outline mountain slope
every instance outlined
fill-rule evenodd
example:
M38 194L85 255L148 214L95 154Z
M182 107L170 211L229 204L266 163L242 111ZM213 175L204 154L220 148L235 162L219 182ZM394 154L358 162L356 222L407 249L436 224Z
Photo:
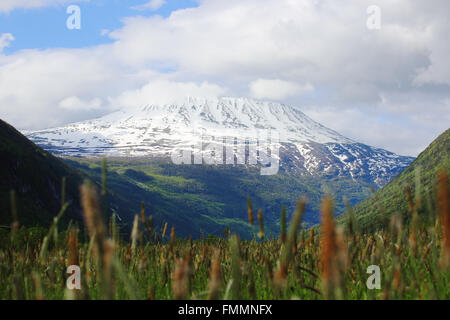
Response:
M324 169L331 165L316 169L323 171L321 176L311 174L313 168L297 168L288 163L280 168L278 175L261 176L259 169L251 166L211 166L175 165L167 159L154 159L134 157L109 158L107 203L110 210L117 213L125 231L129 231L135 214L139 212L142 200L147 203L147 214L154 217L155 228L159 229L165 223L176 228L178 236L188 237L191 233L194 237L199 237L201 233L220 235L227 226L245 238L251 237L252 230L247 222L246 205L247 196L251 197L255 208L262 208L267 234L278 233L281 207L286 204L289 213L293 211L297 199L302 195L307 197L309 201L305 215L305 221L310 224L317 223L320 198L326 193L334 194L337 202L337 211L342 213L344 195L354 204L367 196L372 184ZM79 204L79 186L86 177L100 185L101 181L101 160L84 158L68 159L58 159L34 144L16 130L4 122L0 122L0 173L1 209L0 224L6 225L11 223L9 191L13 188L16 192L20 223L28 225L48 225L61 206L61 182L63 177L67 177L67 198L71 203L65 219L81 220L81 212ZM317 144L312 152L322 154L330 150L336 152L337 145L329 144ZM349 165L354 161L359 161L348 153ZM355 144L354 148L361 148L360 154L364 152L365 146ZM300 157L295 151L287 156ZM301 175L293 174L296 170L303 171ZM304 146L303 155L309 154Z
M66 214L66 218L81 220L81 214L78 185L83 181L84 176L48 152L43 150L30 141L10 125L1 120L0 122L0 224L9 225L12 219L11 210L10 191L14 190L16 194L18 217L21 224L34 225L48 225L61 208L62 196L62 179L66 176L66 199L71 204Z
M154 216L155 225L158 229L166 222L176 227L177 235L198 237L200 233L220 235L227 226L247 239L251 234L251 228L247 221L247 197L251 198L255 209L262 209L267 233L278 234L281 209L284 204L289 215L294 211L296 202L303 195L309 200L303 220L308 224L319 223L318 213L321 199L327 192L333 194L337 204L337 210L340 214L345 208L343 198L348 198L353 205L370 195L370 187L366 184L353 182L343 178L321 180L313 177L289 175L282 171L276 175L262 176L257 168L234 167L230 166L173 165L170 161L142 158L108 158L108 191L115 193L115 199L110 203L125 223L131 224L133 215L139 212L141 202L145 201L148 215ZM101 159L71 158L64 161L84 172L97 181L101 180ZM131 209L131 216L122 210Z
M435 196L435 189L437 175L440 168L450 172L450 129L448 129L430 144L417 158L411 165L384 187L369 198L354 207L353 211L358 220L361 227L366 230L370 230L378 228L381 220L380 211L385 215L389 216L394 213L399 213L406 215L408 211L408 203L405 188L409 185L413 197L417 193L422 200L422 205L428 205L428 199ZM419 189L416 191L417 185L416 180L420 179Z
M80 205L79 186L86 179L90 179L99 186L101 182L101 164L90 161L83 163L57 158L34 144L10 125L0 120L0 225L7 226L12 222L10 191L15 190L19 224L27 226L48 226L61 208L62 198L62 179L66 176L66 199L70 204L62 220L66 222L73 220L82 223L82 215ZM190 233L199 238L201 229L206 234L220 234L228 226L248 238L251 229L239 218L223 215L224 202L217 196L203 199L194 197L202 187L192 180L186 180L180 177L165 177L161 175L150 175L130 169L134 165L129 163L126 170L118 173L113 167L109 170L107 179L108 193L106 201L109 214L116 212L125 233L129 232L135 214L139 213L142 200L147 203L147 212L155 218L155 227L160 228L166 221L170 227L175 226L178 236L188 237ZM187 189L180 190L186 183ZM144 162L144 168L150 167ZM234 180L230 175L229 180Z
M227 98L211 99L189 98L180 103L161 105L149 105L142 108L122 110L100 118L72 124L63 127L24 133L34 142L55 154L87 157L94 156L169 157L179 150L191 150L204 157L208 154L205 148L213 142L221 147L246 148L259 142L269 140L271 134L270 148L280 151L272 157L279 159L286 172L297 175L323 178L338 177L366 183L376 188L383 186L407 166L414 158L400 156L382 149L371 147L354 141L312 120L296 108L279 103L265 102L242 98Z
M214 99L189 98L177 104L148 105L141 108L124 109L97 119L71 124L63 127L33 132L27 132L27 136L41 144L54 147L56 152L66 153L71 155L105 153L116 155L124 154L136 156L150 154L165 154L176 146L198 141L201 135L244 138L255 136L257 130L276 130L282 141L287 142L352 143L353 141L323 126L309 118L297 109L279 103L263 102L241 98L226 98Z

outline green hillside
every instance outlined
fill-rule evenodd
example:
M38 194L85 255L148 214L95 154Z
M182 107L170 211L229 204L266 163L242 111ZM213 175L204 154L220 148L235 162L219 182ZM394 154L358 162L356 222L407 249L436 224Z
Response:
M288 216L293 211L296 201L305 195L307 203L304 219L306 226L319 223L318 213L321 199L325 194L331 194L336 201L336 213L342 213L345 208L343 199L347 198L352 206L370 195L370 184L341 177L323 179L311 176L299 176L287 173L282 167L279 174L271 176L261 176L257 168L218 166L174 165L170 161L141 158L109 158L108 163L107 185L108 193L104 202L107 206L105 211L107 218L114 212L118 215L124 236L130 231L134 216L140 212L142 202L146 203L146 214L154 218L155 229L159 229L166 223L177 230L177 236L184 237L191 235L197 238L203 235L222 235L226 227L248 239L257 232L257 226L251 227L247 221L247 196L252 199L254 210L262 209L267 236L278 233L280 229L280 215L283 204L287 207ZM15 189L19 220L22 225L48 225L60 209L62 200L62 179L66 177L66 199L71 203L63 221L81 220L79 193L79 186L84 179L89 178L101 186L102 180L102 159L98 158L93 159L79 158L64 159L58 158L41 149L5 122L0 122L0 192L0 225L9 225L11 221L11 208L10 191Z
M306 181L283 175L261 176L258 169L253 168L177 165L161 160L109 158L108 163L108 190L113 196L109 206L116 211L124 224L130 227L132 222L130 215L123 211L123 208L131 209L133 213L138 213L142 202L145 202L147 215L152 215L156 228L160 228L167 222L169 227L175 226L178 236L187 237L192 234L196 239L202 234L222 235L227 226L247 239L258 231L256 225L253 231L247 220L247 197L251 198L255 209L263 209L267 235L279 232L279 221L282 205L289 207L302 195L310 195L312 210L319 201L321 185L312 180ZM101 159L72 159L66 159L67 163L85 173L97 181L101 181Z
M359 225L363 230L370 231L379 228L386 220L386 218L395 213L400 213L407 221L411 216L409 212L408 194L407 189L410 189L411 198L414 203L419 199L418 212L419 214L426 211L432 212L431 208L435 194L436 179L439 170L444 169L450 172L450 129L448 129L429 145L417 158L412 164L383 188L376 192L369 198L361 202L353 208L353 212L357 220ZM348 215L343 215L342 218L346 217Z
M272 176L261 176L256 168L244 168L201 166L178 166L162 161L150 161L146 159L127 159L109 159L107 181L106 216L116 213L121 220L122 231L126 234L130 231L134 215L140 212L141 203L145 201L147 215L153 215L155 228L161 228L167 221L169 228L175 226L178 236L187 237L191 234L195 237L212 234L219 235L228 227L242 236L248 238L252 236L253 231L247 221L247 196L251 196L255 209L263 209L267 234L278 233L279 227L278 223L282 205L288 205L289 212L293 212L291 206L302 195L308 195L310 201L308 218L312 220L316 219L315 213L322 191L334 189L332 181L328 185L309 179L290 177L283 174ZM9 226L12 221L12 211L11 191L14 190L18 219L21 225L30 226L48 226L59 211L62 203L62 180L66 178L66 199L70 204L63 218L63 222L82 220L79 195L79 185L88 177L100 186L102 182L101 159L60 159L38 147L10 125L0 121L0 226ZM357 186L354 190L350 187L346 189L335 188L347 193L354 192L356 197L361 196ZM354 201L358 198L351 197Z
M147 215L153 216L156 228L160 229L167 221L169 227L174 226L177 231L177 236L198 238L201 234L222 235L224 230L229 227L232 232L237 232L242 238L250 238L259 231L256 225L252 229L247 220L247 197L251 198L254 210L261 209L263 213L266 234L278 235L280 228L280 218L283 205L287 207L288 219L294 210L295 203L301 197L308 199L304 218L305 226L320 222L318 213L321 199L325 194L332 194L336 200L336 211L341 214L345 209L343 198L348 198L353 205L370 195L370 185L344 178L324 179L311 176L299 176L286 173L281 169L278 175L262 176L258 168L238 166L174 165L169 160L145 158L108 158L108 191L111 195L110 207L116 211L126 228L130 230L133 215L139 212L141 203L145 202ZM67 163L83 172L99 183L101 182L101 158L64 158Z
M96 182L98 189L102 182L101 159L86 160L84 164L58 158L37 146L9 124L0 120L0 226L6 227L12 224L12 210L11 191L14 191L17 216L20 225L28 226L49 226L61 208L62 200L63 178L66 178L65 199L70 203L62 219L63 224L72 221L82 222L79 187L86 178ZM198 238L201 230L205 234L220 234L228 226L237 232L247 236L252 235L249 226L241 219L224 214L223 209L224 204L209 197L204 197L204 192L197 192L201 186L194 180L175 176L147 175L142 171L132 170L133 165L127 165L123 162L119 162L111 166L107 176L108 192L106 200L106 215L110 216L114 211L121 219L120 224L125 235L130 231L134 215L139 213L142 201L146 202L148 215L154 215L156 228L167 222L170 227L175 226L179 236L188 237L190 233ZM220 193L225 190L216 189Z
M15 190L17 213L20 223L26 225L48 225L53 221L53 217L59 212L62 202L62 185L63 177L66 177L66 199L70 204L64 219L81 220L81 213L78 187L85 177L77 171L59 159L35 145L15 129L0 119L0 225L10 225L12 220L11 199L11 191Z

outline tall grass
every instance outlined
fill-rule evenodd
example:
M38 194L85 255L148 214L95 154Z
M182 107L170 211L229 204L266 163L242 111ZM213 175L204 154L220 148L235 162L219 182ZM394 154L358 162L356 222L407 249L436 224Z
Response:
M449 299L450 259L450 218L448 198L448 176L443 171L438 177L436 204L429 206L426 212L418 216L415 208L421 204L419 194L404 193L409 198L409 223L400 215L391 216L386 226L372 233L361 233L350 208L344 224L337 224L334 218L332 198L324 198L321 210L321 226L309 230L309 235L301 227L301 220L307 204L303 199L299 201L289 224L285 208L281 214L280 239L265 238L262 211L258 210L259 239L243 240L237 235L222 238L210 237L194 240L176 239L176 229L170 225L170 239L166 239L168 224L155 228L151 217L146 216L145 205L135 217L130 239L120 239L114 213L107 225L104 220L102 200L107 192L105 179L99 196L94 185L87 181L80 189L84 215L85 231L72 224L62 232L58 230L58 222L68 206L65 202L45 236L35 236L35 230L19 227L13 192L11 196L14 220L12 228L4 231L0 249L0 299ZM70 265L80 265L82 280L81 290L71 291L66 289L66 268ZM369 290L365 284L369 275L365 272L370 265L378 265L381 270L381 289ZM249 198L248 203L248 222L253 224L253 208ZM83 232L87 237L83 242Z

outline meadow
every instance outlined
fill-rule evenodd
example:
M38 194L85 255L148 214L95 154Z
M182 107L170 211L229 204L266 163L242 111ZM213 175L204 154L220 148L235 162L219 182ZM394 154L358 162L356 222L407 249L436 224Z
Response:
M167 224L154 225L152 217L147 215L143 204L140 214L136 215L130 237L121 233L114 214L110 215L105 202L106 180L100 190L90 182L85 182L80 189L84 220L83 228L74 222L62 227L60 221L68 205L65 201L51 228L45 229L40 227L28 228L19 225L17 216L14 193L11 193L13 223L10 228L0 228L0 299L47 299L242 299L450 299L450 225L447 173L441 172L436 183L436 197L426 213L418 209L422 202L420 198L414 198L406 188L405 196L408 200L407 219L401 213L383 217L377 230L368 232L360 229L357 219L349 206L345 217L337 223L334 217L333 200L329 197L324 198L320 209L321 225L308 229L302 229L302 216L308 203L300 199L288 223L285 209L280 213L281 229L277 236L265 234L263 212L253 208L252 201L248 200L248 222L254 231L253 240L242 240L229 229L223 231L223 237L203 236L198 239L181 239L176 236L177 230ZM81 290L68 290L66 284L68 277L67 266L78 265L81 271ZM373 265L379 266L381 279L380 289L369 289L366 283L371 274L367 273L367 268Z

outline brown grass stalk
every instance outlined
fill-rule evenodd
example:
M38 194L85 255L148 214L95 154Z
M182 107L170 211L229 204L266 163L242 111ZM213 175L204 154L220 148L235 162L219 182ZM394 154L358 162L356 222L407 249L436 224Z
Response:
M450 215L448 181L448 175L446 171L443 170L439 172L438 179L437 201L438 205L439 217L441 225L442 231L442 250L441 263L442 267L446 268L450 266Z
M220 252L217 248L214 253L211 265L209 282L208 284L209 292L208 299L211 300L215 300L219 299L220 289L222 284L221 280L220 263Z
M259 209L258 212L257 216L259 224L259 231L258 236L260 239L264 239L265 235L264 231L264 227L262 211L263 210Z
M253 225L254 223L253 209L252 204L250 197L247 198L248 215L248 219L250 224Z
M173 295L175 299L179 300L186 299L188 292L188 279L189 267L187 262L183 259L178 259L175 264L175 268L172 277L172 285Z
M321 227L321 264L322 286L325 299L333 299L340 298L341 287L342 276L341 278L342 267L341 263L343 255L341 251L343 248L342 240L338 239L338 235L335 224L332 205L332 199L329 197L325 197L322 204L321 211L322 216Z

